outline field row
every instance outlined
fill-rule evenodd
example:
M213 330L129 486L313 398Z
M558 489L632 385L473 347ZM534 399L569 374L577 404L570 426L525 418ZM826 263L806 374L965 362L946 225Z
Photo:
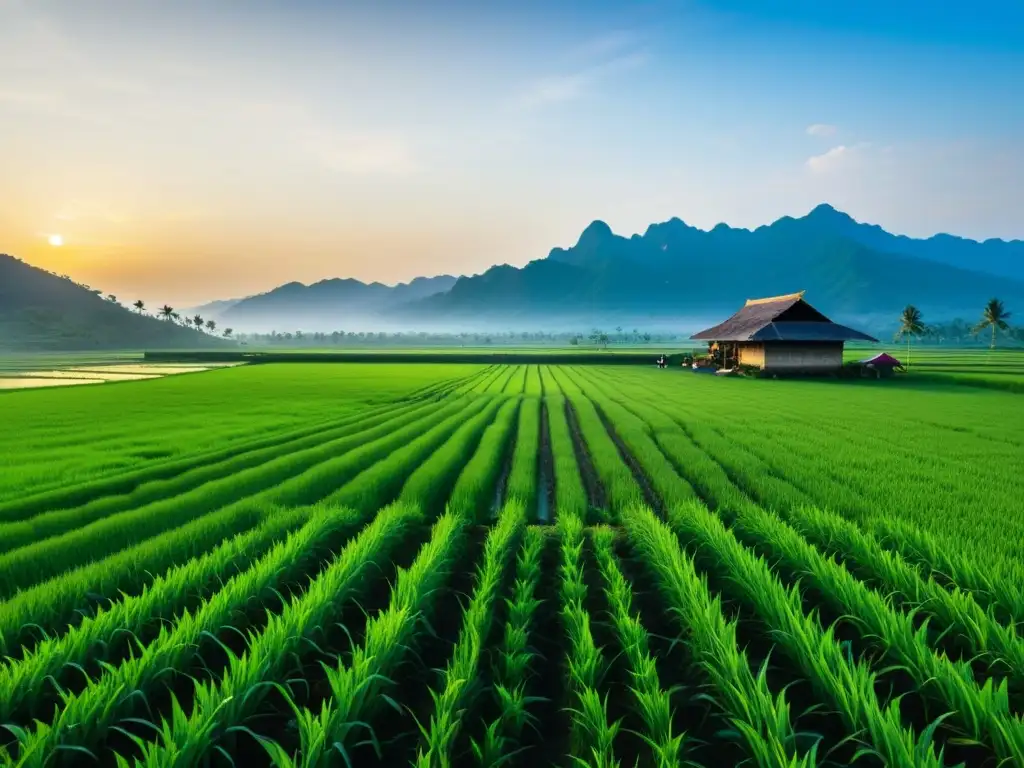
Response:
M970 432L964 454L916 467L906 484L938 482L949 503L927 520L910 507L895 517L850 478L867 476L871 463L848 475L831 465L825 447L900 457L901 442L855 431L841 420L795 426L796 404L778 403L764 424L743 415L737 387L767 382L695 382L686 374L552 366L469 369L374 404L341 405L336 417L218 454L171 472L156 460L134 484L118 473L15 496L0 506L0 643L9 659L0 670L0 722L11 724L4 762L17 765L73 764L91 754L105 764L196 765L202 758L239 765L570 765L573 754L589 765L759 764L991 765L1024 762L1024 643L1014 629L1024 612L1023 584L1007 540L997 547L995 521L978 514L967 539L953 470L976 454L1012 461L1012 431ZM691 386L719 386L719 402L738 401L712 413ZM990 462L984 476L998 491L1000 475Z

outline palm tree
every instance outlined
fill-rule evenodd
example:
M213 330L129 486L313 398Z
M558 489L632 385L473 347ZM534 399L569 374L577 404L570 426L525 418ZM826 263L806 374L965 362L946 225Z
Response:
M895 339L899 339L905 336L907 338L908 352L907 366L909 369L911 354L911 341L914 336L920 336L925 333L926 329L920 310L912 305L908 305L903 311L900 318L900 327L895 336Z
M217 323L213 320L207 320L205 323L206 328L212 333L216 328Z
M164 306L159 309L159 313L164 320L170 320L175 318L176 314L171 306L165 304ZM142 302L137 302L136 305L137 305Z
M230 338L233 332L233 328L227 328L223 330L223 336L226 338Z
M1002 302L998 298L993 298L988 301L983 311L981 319L974 329L975 335L987 328L991 328L991 337L990 348L995 350L996 344L996 336L997 330L1004 331L1009 329L1008 320L1012 314L1006 310Z
M192 319L192 323L198 328L196 329L201 329L204 324L204 320L200 315L196 314Z
M134 302L133 307L136 309L137 313L141 314L145 308L145 302L141 299Z

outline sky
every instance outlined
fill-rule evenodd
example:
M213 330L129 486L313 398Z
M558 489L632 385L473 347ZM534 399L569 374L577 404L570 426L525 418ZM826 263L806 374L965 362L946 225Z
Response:
M675 216L695 226L758 226L827 202L861 220L919 238L943 231L974 238L1024 238L1024 8L1019 0L901 2L897 0L550 1L240 0L0 0L0 250L131 301L185 306L264 291L286 282L345 277L393 283L422 275L479 273L495 263L521 265L574 242L589 222L599 218L627 236Z

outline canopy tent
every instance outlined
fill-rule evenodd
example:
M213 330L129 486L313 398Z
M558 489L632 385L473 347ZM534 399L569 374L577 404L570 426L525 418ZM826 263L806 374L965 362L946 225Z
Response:
M902 363L893 357L885 353L880 353L872 357L859 361L860 364L867 365L869 364L878 367L902 367Z

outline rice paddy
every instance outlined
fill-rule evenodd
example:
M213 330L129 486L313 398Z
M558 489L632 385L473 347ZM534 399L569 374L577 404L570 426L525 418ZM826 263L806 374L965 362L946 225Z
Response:
M6 392L0 400L0 726L0 765L21 766L645 766L1024 766L1024 523L1019 499L1024 468L1024 408L1014 391L924 376L881 381L732 379L621 365L382 364L257 364L106 386ZM140 362L77 361L88 372L138 375Z
M198 364L143 363L140 355L124 353L105 356L39 354L25 355L20 357L0 356L0 390L24 389L153 379L165 376L189 373L196 373L239 364L211 362Z

